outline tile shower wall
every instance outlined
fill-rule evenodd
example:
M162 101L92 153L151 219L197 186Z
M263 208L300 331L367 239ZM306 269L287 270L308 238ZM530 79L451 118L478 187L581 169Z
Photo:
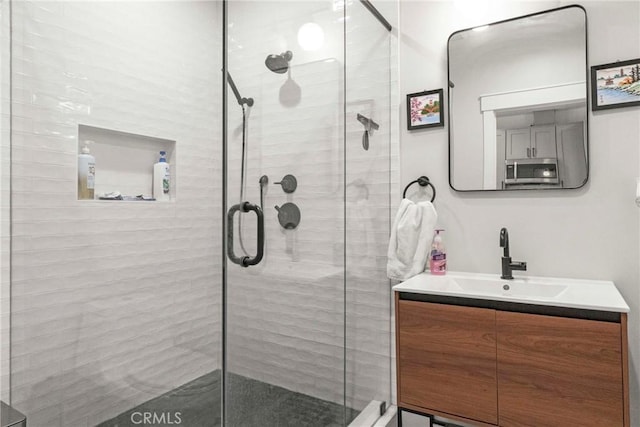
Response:
M9 365L10 345L10 288L9 284L10 276L10 130L10 69L9 64L10 52L9 1L0 1L0 151L0 400L9 401L9 382L10 370Z
M349 6L347 32L347 75L344 81L343 12L332 2L238 2L230 4L230 71L243 96L256 98L248 119L248 157L247 200L259 201L258 179L265 173L271 180L265 195L266 253L263 264L245 270L232 265L229 271L229 364L231 371L297 391L341 403L344 397L344 316L347 297L347 405L360 409L372 398L386 398L389 392L389 283L384 274L389 227L389 177L395 175L397 141L388 138L393 131L389 109L390 49L389 33L358 3ZM229 107L230 129L235 130L230 146L231 203L238 201L241 153L241 110L233 101ZM324 29L325 45L318 51L304 52L296 41L298 27L307 22L319 23ZM302 219L298 230L282 230L273 206L294 201L301 209ZM265 56L292 50L291 75L271 73L264 65ZM371 135L369 152L362 149L363 126L355 119L358 112L375 120L381 129ZM298 178L298 190L288 195L274 182L290 173ZM250 254L255 250L252 218L244 226L245 243ZM263 19L278 9L278 22Z
M27 414L30 426L43 427L93 425L219 367L220 313L220 147L220 43L219 2L47 2L13 1L13 158L12 361L12 404ZM76 201L77 135L80 124L175 140L177 201L171 203ZM99 176L101 158L95 159Z

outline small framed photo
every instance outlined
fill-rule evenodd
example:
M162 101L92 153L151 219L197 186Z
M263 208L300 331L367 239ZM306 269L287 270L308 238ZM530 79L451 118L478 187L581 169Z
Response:
M407 116L408 130L420 129L423 128L444 126L443 92L443 88L434 90L420 92L407 95Z
M635 106L640 105L640 58L632 60L623 61L600 65L591 67L591 87L592 111L607 109Z

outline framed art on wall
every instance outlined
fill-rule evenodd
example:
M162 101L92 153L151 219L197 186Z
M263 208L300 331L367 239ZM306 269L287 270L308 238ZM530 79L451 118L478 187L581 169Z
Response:
M634 106L640 105L640 58L632 60L623 61L600 65L591 67L591 87L592 111L607 109Z
M407 96L407 122L408 130L420 129L423 128L444 126L443 91L443 89L437 89L435 90L425 91L409 94Z

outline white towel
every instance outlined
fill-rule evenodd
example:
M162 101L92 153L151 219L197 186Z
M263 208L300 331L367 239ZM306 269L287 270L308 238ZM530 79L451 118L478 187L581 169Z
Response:
M438 215L432 203L428 201L415 203L405 198L401 202L392 227L388 251L387 274L390 279L405 280L425 271Z

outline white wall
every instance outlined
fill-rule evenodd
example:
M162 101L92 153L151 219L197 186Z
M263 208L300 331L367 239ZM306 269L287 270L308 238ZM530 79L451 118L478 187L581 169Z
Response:
M50 2L19 1L13 2L12 254L11 403L28 416L29 425L53 427L94 425L219 367L221 262L220 233L221 156L220 55L219 3L213 2ZM94 126L176 141L175 171L177 199L176 203L76 201L78 124ZM99 178L101 158L95 159Z
M638 142L640 138L640 111L637 106L590 114L590 182L582 189L565 191L502 193L456 193L448 187L447 127L420 131L401 131L401 185L422 174L428 175L439 190L436 202L440 224L445 229L450 270L492 273L499 272L501 251L498 245L498 232L502 226L509 228L513 258L528 262L529 275L587 278L613 280L631 308L629 320L630 368L632 425L640 424L639 406L640 356L640 287L639 283L640 235L638 208L634 205L635 179L640 173ZM447 88L446 39L455 30L563 5L566 2L481 2L431 2L401 1L400 6L401 37L400 54L400 93L405 94L424 89ZM588 26L589 66L640 56L640 2L586 1L581 3L587 10Z

